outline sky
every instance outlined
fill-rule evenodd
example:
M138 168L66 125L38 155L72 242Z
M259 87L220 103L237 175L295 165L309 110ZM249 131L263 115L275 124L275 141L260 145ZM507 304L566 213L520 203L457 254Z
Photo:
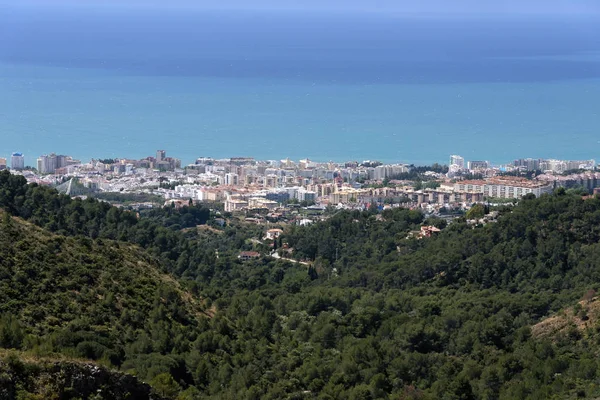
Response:
M140 8L187 8L200 10L204 9L273 11L280 10L300 10L318 12L364 12L387 13L418 13L455 14L553 14L558 15L571 14L600 14L600 0L594 0L417 0L259 0L0 0L0 5L7 6L43 6L48 7L65 5L81 7Z

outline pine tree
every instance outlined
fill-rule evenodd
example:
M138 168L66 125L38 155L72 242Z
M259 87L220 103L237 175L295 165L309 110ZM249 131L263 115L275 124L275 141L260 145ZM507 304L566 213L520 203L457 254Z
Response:
M12 218L8 212L4 212L3 215L3 223L2 225L4 230L8 232L9 232L12 230L13 224Z

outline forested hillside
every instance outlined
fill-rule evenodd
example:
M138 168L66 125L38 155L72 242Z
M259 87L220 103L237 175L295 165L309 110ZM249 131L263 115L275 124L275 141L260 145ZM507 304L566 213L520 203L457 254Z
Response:
M259 227L232 224L211 231L188 228L211 220L208 212L199 207L157 210L147 215L116 209L95 200L72 200L46 188L25 184L24 179L0 172L0 206L14 217L3 217L0 234L0 346L40 355L60 354L92 360L135 375L172 397L228 399L320 398L325 399L457 399L594 398L600 396L600 329L594 292L600 287L600 200L561 192L538 199L527 197L518 206L503 211L497 223L474 227L458 219L435 238L406 238L424 221L418 212L405 210L352 212L341 211L327 220L307 227L288 227L278 244L293 249L290 256L310 262L312 267L264 257L244 264L236 259L239 251L257 246L249 240L263 237Z

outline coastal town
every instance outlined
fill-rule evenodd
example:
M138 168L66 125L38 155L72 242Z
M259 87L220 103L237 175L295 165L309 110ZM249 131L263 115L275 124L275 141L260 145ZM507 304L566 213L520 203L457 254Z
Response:
M92 196L102 198L101 194L119 194L118 199L138 195L128 205L140 208L161 205L185 206L191 203L221 203L225 213L246 213L249 220L292 220L298 223L308 223L328 207L352 209L403 207L422 209L426 214L450 215L468 210L473 204L485 202L510 202L529 194L537 197L561 187L567 189L580 189L590 193L600 192L600 175L593 160L518 159L507 165L494 166L490 162L477 160L469 161L458 155L450 155L448 165L417 166L405 164L384 164L378 161L318 162L311 160L257 160L243 157L220 159L201 157L192 164L183 166L179 159L167 156L167 151L158 150L155 155L138 160L130 159L94 159L88 162L82 162L70 156L50 154L35 159L34 167L26 167L25 156L20 153L12 153L9 166L6 158L0 158L0 169L10 169L12 173L24 175L29 182L56 187L59 191L74 196Z

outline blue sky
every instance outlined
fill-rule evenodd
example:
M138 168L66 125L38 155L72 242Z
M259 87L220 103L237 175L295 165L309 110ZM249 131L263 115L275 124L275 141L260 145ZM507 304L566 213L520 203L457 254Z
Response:
M236 9L273 10L296 10L338 12L348 11L361 12L404 13L482 14L498 13L523 14L600 14L600 0L0 0L1 5L21 5L50 6L65 5L83 7L151 7L236 10Z

